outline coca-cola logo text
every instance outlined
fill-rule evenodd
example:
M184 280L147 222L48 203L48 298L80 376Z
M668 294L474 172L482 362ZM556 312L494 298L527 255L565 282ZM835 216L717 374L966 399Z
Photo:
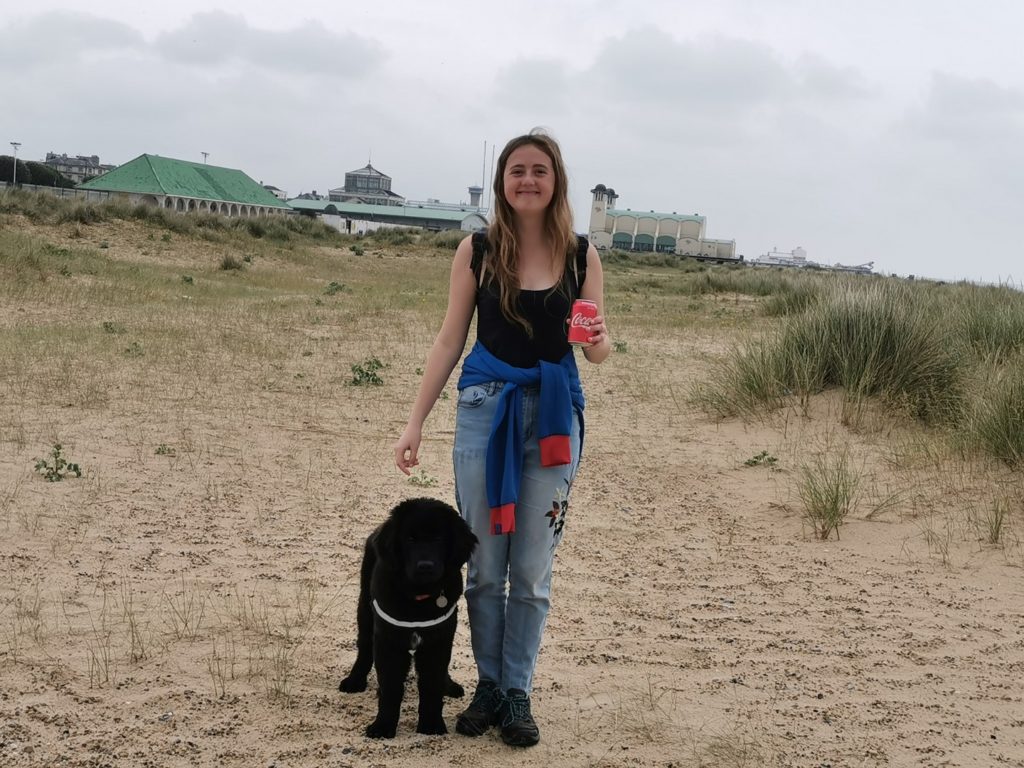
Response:
M571 319L570 327L589 327L592 321L590 317L585 315L582 313L575 313Z

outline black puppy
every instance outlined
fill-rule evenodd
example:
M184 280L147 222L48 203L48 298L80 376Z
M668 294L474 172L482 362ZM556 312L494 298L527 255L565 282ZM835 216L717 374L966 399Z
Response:
M366 735L373 738L393 738L396 732L405 682L413 657L418 681L419 699L417 733L444 734L448 732L442 715L443 695L463 696L463 688L451 680L448 672L457 620L457 602L463 591L462 569L478 540L453 507L435 499L421 498L404 501L391 510L390 517L368 537L362 562L357 620L357 658L348 676L340 682L339 690L350 693L364 691L371 666L376 669L378 684L378 709L376 719L366 728Z

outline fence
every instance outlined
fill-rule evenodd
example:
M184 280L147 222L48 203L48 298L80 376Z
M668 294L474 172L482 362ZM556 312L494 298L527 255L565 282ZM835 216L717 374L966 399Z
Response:
M112 194L106 191L56 187L18 183L17 188L25 191L42 193L63 198L77 198L93 202L101 202L110 199ZM12 186L9 182L0 181L0 190L6 190Z

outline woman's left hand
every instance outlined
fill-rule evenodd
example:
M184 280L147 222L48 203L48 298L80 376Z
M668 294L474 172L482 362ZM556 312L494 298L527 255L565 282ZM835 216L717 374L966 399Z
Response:
M591 319L588 329L590 334L588 338L589 342L587 346L595 346L603 342L608 340L609 336L605 324L603 315L598 315Z

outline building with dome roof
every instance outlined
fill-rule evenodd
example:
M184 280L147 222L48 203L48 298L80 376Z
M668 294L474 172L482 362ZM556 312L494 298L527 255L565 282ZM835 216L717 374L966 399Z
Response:
M618 196L614 189L598 184L591 191L593 197L590 217L589 238L596 248L671 253L707 261L743 261L743 256L736 257L734 240L711 239L706 236L706 218L698 214L690 215L616 208Z
M328 197L330 201L335 202L360 203L372 205L389 205L400 206L405 204L405 198L391 191L391 177L381 172L369 163L364 167L346 173L344 186L329 190Z

